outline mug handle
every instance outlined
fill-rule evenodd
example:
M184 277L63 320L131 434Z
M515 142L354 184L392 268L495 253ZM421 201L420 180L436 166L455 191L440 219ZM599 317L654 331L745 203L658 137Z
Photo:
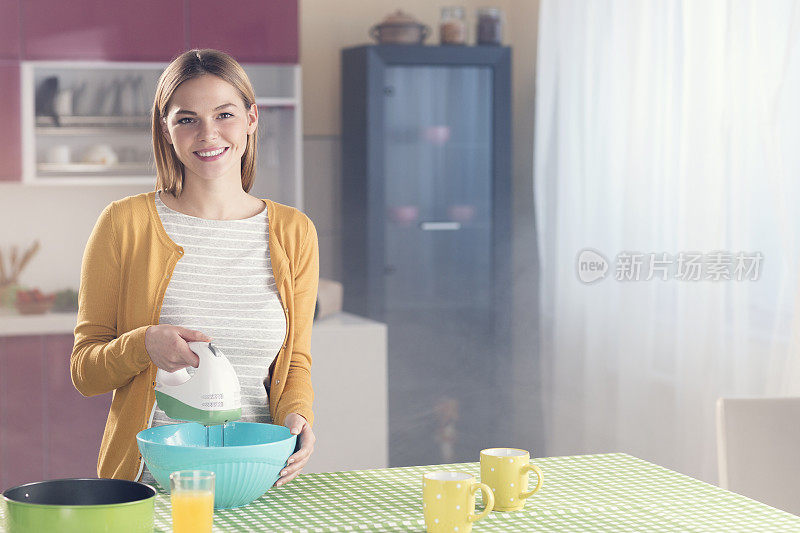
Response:
M522 492L519 497L520 499L524 499L529 497L538 491L542 487L543 481L543 474L541 470L537 466L532 464L524 465L521 470L524 476L528 472L535 472L538 478L538 482L536 486L533 490Z
M469 522L475 522L485 517L488 513L492 511L494 504L494 495L489 486L484 483L474 483L470 489L470 493L473 499L473 510L474 508L474 498L477 491L481 490L483 493L485 501L485 509L480 514L476 515L473 513L469 513L467 517Z

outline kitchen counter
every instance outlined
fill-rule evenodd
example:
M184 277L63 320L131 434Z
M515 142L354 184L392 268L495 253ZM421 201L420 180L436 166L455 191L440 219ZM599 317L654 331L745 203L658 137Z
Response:
M69 313L49 313L34 315L21 315L11 309L0 308L0 337L24 335L41 335L73 333L77 322L77 314L73 312Z

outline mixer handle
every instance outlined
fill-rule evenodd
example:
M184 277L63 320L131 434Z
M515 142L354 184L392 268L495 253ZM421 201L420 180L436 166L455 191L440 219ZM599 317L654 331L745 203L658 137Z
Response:
M199 360L198 369L202 365L210 365L214 357L220 357L220 352L209 342L197 342L188 342L189 348L198 356ZM185 367L174 372L169 372L162 369L157 369L156 381L164 385L171 386L178 386L187 382L191 377Z
M199 357L199 364L198 368L203 365L214 365L214 359L221 357L221 352L209 342L194 341L188 343L189 348Z

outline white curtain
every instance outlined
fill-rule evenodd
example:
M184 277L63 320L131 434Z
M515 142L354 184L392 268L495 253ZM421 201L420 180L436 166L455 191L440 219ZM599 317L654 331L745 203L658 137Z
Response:
M800 202L800 5L786 1L620 1L541 0L536 90L535 159L535 202L541 271L541 362L547 455L623 451L713 483L717 480L714 410L717 397L798 395L800 391L800 300L798 280ZM586 248L607 258L609 269L605 278L588 285L578 278L577 257ZM701 255L704 263L700 281L677 280L678 255ZM713 280L714 263L731 272L738 253L745 253L752 271L741 280ZM643 260L640 281L615 279L625 253ZM654 255L671 269L647 281L650 256Z

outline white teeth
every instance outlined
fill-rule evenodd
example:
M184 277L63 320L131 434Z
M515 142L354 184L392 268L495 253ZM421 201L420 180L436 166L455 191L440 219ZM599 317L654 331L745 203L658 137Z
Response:
M205 157L210 157L218 155L222 153L223 152L225 148L221 148L216 150L205 152L197 152L200 156Z

